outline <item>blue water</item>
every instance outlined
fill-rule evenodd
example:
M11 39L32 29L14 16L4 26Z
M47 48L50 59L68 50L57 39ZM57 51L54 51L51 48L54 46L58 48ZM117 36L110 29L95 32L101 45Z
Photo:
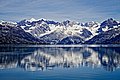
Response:
M103 47L94 47L85 47L79 46L81 47L67 47L58 46L56 47L47 47L41 46L43 47L37 46L28 46L30 47L22 46L1 46L0 49L0 80L120 80L120 47L111 46Z

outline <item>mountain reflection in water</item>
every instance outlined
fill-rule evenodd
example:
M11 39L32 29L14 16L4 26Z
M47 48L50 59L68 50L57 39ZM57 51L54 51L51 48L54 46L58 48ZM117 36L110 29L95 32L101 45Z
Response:
M55 67L68 68L75 67L73 68L80 67L88 66L92 68L97 68L95 67L103 68L108 71L113 71L120 67L120 52L119 47L110 47L112 48L106 47L105 48L99 47L94 48L82 47L71 48L63 47L65 48L59 47L42 47L38 48L32 47L1 47L0 50L0 69L17 68L23 68L24 70L31 71L36 71L43 70L54 69Z

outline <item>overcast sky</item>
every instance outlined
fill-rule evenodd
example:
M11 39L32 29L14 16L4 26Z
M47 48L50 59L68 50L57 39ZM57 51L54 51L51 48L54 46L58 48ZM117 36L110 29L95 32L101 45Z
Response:
M25 19L35 18L37 19L41 18L45 18L47 19L60 21L69 20L81 22L96 21L100 22L101 21L105 20L112 17L113 18L120 21L120 0L0 0L0 20L15 21L19 21Z

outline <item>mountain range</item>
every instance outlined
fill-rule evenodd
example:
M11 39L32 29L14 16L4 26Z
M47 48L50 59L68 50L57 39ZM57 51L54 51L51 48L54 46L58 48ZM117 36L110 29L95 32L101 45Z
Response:
M93 21L84 23L77 22L68 20L62 22L52 21L54 20L40 19L36 19L32 18L28 20L26 19L25 19L19 22L15 22L3 21L1 19L0 24L0 44L120 44L120 22L115 20L111 18L104 21L100 23L98 22Z

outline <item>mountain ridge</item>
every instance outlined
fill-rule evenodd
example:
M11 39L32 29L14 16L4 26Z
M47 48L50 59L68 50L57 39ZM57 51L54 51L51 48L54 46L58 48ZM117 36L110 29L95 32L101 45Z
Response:
M89 41L93 39L96 40L98 39L94 39L95 37L96 36L104 35L103 38L106 37L105 34L105 33L109 33L109 36L112 31L114 31L116 35L117 33L113 30L119 29L120 25L120 22L115 20L111 18L104 21L100 23L93 21L85 23L83 23L67 20L62 22L52 21L54 20L40 19L37 20L33 18L29 19L30 20L25 19L19 22L12 22L4 21L0 21L0 34L1 38L0 43L2 43L8 41L8 43L27 43L29 44L30 42L36 44L69 44L83 44L90 43ZM16 35L20 35L18 36L24 40L20 42L14 42L12 42L16 40L14 39L13 40L13 41L4 40L4 38L9 39L8 37L13 36L14 36L13 38L16 38ZM17 32L11 35L10 31L11 32L16 31L18 28L22 33L20 34L18 33ZM119 44L119 41L120 39L118 34L118 36L115 40L114 37L113 37L111 41L116 40L117 40ZM5 35L7 36L3 36L3 34L8 34L11 36ZM27 36L25 37L21 36L21 34L23 35ZM104 45L104 42L101 42L101 44L103 43ZM18 41L20 40L19 38ZM28 42L25 41L27 40ZM108 42L111 43L113 42ZM94 44L93 42L92 44ZM13 29L15 30L12 30Z

